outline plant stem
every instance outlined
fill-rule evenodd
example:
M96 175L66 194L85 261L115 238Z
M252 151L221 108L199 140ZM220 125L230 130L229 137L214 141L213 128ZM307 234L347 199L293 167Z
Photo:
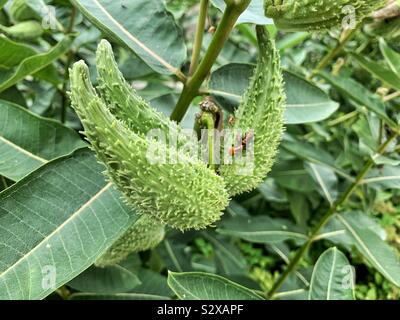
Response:
M193 99L198 93L199 88L207 76L230 34L237 20L242 12L246 9L250 2L250 0L237 0L235 1L230 1L227 5L222 18L213 37L209 47L207 50L205 55L193 76L188 78L181 95L174 110L171 115L171 119L180 122L184 116L189 106Z
M300 248L285 270L275 283L271 289L268 293L268 298L272 298L276 291L280 288L287 278L296 267L315 239L314 239L330 219L337 212L338 208L344 204L353 193L368 172L374 165L374 161L371 157L366 163L357 176L354 181L346 190L333 206L327 211L318 224L313 230L308 239ZM395 133L389 138L378 148L377 153L379 155L383 154L392 141L397 138L398 134L399 133Z
M200 56L203 41L203 37L206 23L208 6L209 4L209 0L201 0L200 5L200 10L197 27L195 37L194 44L189 72L189 76L192 76L195 71L196 71L198 64Z
M344 31L340 40L336 47L329 51L307 78L308 78L309 81L311 79L327 66L343 49L348 41L353 37L359 28L360 24L356 28Z
M384 102L388 102L389 101L397 98L400 97L400 91L396 91L398 92L395 92L384 97L383 100Z

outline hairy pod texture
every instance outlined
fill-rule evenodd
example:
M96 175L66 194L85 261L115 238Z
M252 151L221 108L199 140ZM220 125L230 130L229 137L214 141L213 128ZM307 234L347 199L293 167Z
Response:
M150 215L161 222L181 230L205 228L219 219L228 202L228 196L224 186L223 179L217 175L202 162L191 158L177 149L169 147L161 141L148 139L142 135L132 130L123 122L113 115L103 100L97 94L90 81L89 71L84 62L80 61L74 65L70 72L72 104L80 118L85 129L85 134L100 161L106 165L108 176L119 190L124 194L127 201L133 205L140 214ZM169 159L176 159L175 163L160 161L153 156L149 157L149 150L154 151L156 156L165 157Z
M355 19L356 24L377 9L385 5L388 0L265 0L265 15L274 19L275 24L279 29L289 31L317 31L329 29L336 27L340 27L346 17Z
M141 215L138 219L105 253L95 262L95 265L99 267L104 267L116 264L124 260L129 254L152 249L158 245L163 240L165 233L164 225L147 215Z
M280 58L273 39L269 37L268 32L265 27L257 26L257 34L259 45L259 56L256 68L248 89L244 95L241 103L235 113L235 121L233 127L234 136L226 137L233 142L228 145L234 145L236 138L236 132L240 132L245 135L252 132L254 136L253 141L253 151L247 149L245 152L244 162L240 160L236 160L234 155L232 164L225 164L220 167L220 173L224 180L228 191L230 195L234 195L249 191L257 187L265 178L272 166L280 143L284 128L283 121L283 115L285 103L285 99L284 86L280 64ZM250 164L250 173L244 168Z
M102 40L98 47L96 55L96 62L98 73L98 84L97 88L105 102L115 116L122 121L132 130L138 134L147 135L151 129L159 129L168 134L169 138L174 140L178 148L185 149L191 152L200 148L195 136L186 134L179 125L160 112L150 107L146 101L136 93L136 91L127 83L119 69L114 57L113 51L110 43L106 40Z

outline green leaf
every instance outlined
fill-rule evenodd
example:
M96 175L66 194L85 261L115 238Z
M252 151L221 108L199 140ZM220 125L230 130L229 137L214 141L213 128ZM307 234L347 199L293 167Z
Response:
M332 217L323 230L314 240L326 239L334 243L345 247L350 250L355 243L354 239L339 220L337 216ZM383 241L386 237L386 233L377 220L361 211L351 211L349 212L343 213L348 219L359 225L359 227L375 234Z
M338 189L337 191L338 181L337 177L334 171L330 168L326 166L317 164L310 162L306 162L305 166L307 170L314 179L316 183L320 186L319 191L321 194L330 204L332 206L338 195Z
M93 266L88 269L69 282L68 281L68 286L85 293L89 293L108 294L128 292L137 286L141 284L141 282L136 274L124 267L123 265L118 264L104 268L98 268Z
M291 124L296 124L316 122L321 121L329 117L339 108L339 104L331 100L325 92L304 79L292 73L286 71L284 74L284 80L286 84L287 104L285 118L286 116L286 123Z
M354 300L354 288L355 278L353 269L345 255L335 247L333 247L325 251L319 258L313 270L309 292L309 300Z
M252 218L240 217L230 218L223 221L220 228L216 230L221 234L240 238L250 242L261 243L274 243L292 239L303 242L309 238L289 221L282 219L274 219L267 216L257 216Z
M281 202L287 202L288 198L283 189L286 189L302 193L305 195L316 190L317 186L313 179L305 169L303 161L299 160L295 160L287 161L283 160L277 162L269 175L280 189L276 189L272 183L268 184L266 190L260 189L265 198L270 201L281 199ZM267 191L272 191L274 192L267 196Z
M183 39L182 32L176 24L171 14L167 11L163 2L158 0L150 0L144 1L134 0L122 2L111 0L71 0L87 18L98 28L117 41L123 44L132 50L156 72L164 74L177 74L186 57L186 48Z
M11 68L17 65L25 59L38 53L32 48L24 44L13 41L4 36L0 37L0 68Z
M272 19L265 17L264 13L264 9L263 0L252 0L249 5L247 9L242 13L237 22L237 24L246 23L253 23L259 25L266 25L273 24ZM212 0L212 2L220 11L224 11L226 5L223 0Z
M16 67L20 64L26 59L40 54L40 53L31 47L22 43L12 41L3 35L0 39L0 68L5 69L3 74L0 75L0 82L4 81L13 74L12 68ZM58 84L59 76L56 69L54 65L50 64L44 68L34 74L34 76L38 78L49 82L54 84Z
M269 176L263 183L258 186L258 190L263 197L267 200L273 202L284 203L288 202L288 198L287 195L283 189L277 185L275 180L270 177Z
M319 75L334 87L342 94L348 97L358 104L366 108L377 115L384 120L393 127L397 127L397 124L391 119L387 116L385 109L385 105L377 95L373 94L366 88L358 82L352 79L341 76L334 76L327 72L324 71L319 73Z
M295 124L315 122L326 119L338 109L339 105L328 97L322 90L303 79L292 73L284 71L284 79L286 88L287 102L285 113L286 124ZM253 72L253 66L248 64L232 63L223 66L212 73L210 83L210 91L220 103L231 111L239 104L243 94L248 86Z
M168 272L168 283L171 289L173 290L180 300L263 300L263 298L256 294L251 290L231 281L220 276L198 272L178 273Z
M332 155L321 148L317 148L311 144L304 142L296 140L289 136L285 137L283 142L281 146L284 150L292 154L297 156L306 161L313 163L330 168L331 170L335 172L339 175L349 180L353 178L340 168L336 167L335 161Z
M75 293L68 297L69 300L170 300L170 297L164 296L147 294L135 293L126 293L106 294L102 294L80 293Z
M57 45L47 52L34 55L27 58L22 61L15 71L12 71L1 77L3 81L0 85L0 92L6 90L25 78L26 76L34 74L38 72L51 64L55 60L61 56L68 51L72 42L71 38L65 36Z
M363 228L360 225L358 220L351 219L351 217L345 214L336 215L337 219L341 222L353 239L355 245L358 250L381 274L391 282L397 286L400 286L400 262L393 249L386 243L375 233L370 230Z
M210 233L203 233L204 237L211 242L214 248L217 262L223 274L228 275L234 275L243 274L247 269L247 265L246 260L238 248L227 241L214 236Z
M366 184L379 187L383 187L389 189L400 189L400 170L399 166L395 166L385 165L383 168L371 170L369 174L359 184Z
M381 51L386 60L386 61L394 73L396 73L398 77L398 82L400 82L400 54L389 47L383 38L380 38L379 42Z
M369 72L373 74L373 75L384 83L388 85L393 89L400 90L400 76L395 73L395 72L388 68L380 62L376 62L357 54L353 53L350 55L365 69Z
M157 247L157 251L159 251L164 259L164 262L169 270L181 272L193 270L190 263L190 257L188 257L185 251L186 246L181 243L167 239L166 239Z
M97 162L92 152L86 149L80 149L72 154L55 160L40 168L0 194L0 257L0 299L42 299L62 285L68 282L90 266L130 226L136 221L136 215L123 204L120 193L113 188L111 183L106 182L102 173L104 167Z
M298 225L302 227L306 227L308 219L310 218L310 210L307 199L307 196L301 193L288 191L287 194L291 212L293 217Z
M290 264L290 248L284 243L276 243L278 244L273 244L267 245L267 249L268 248L281 258L286 264ZM310 283L306 276L302 274L299 270L294 270L293 273L304 286L304 287L308 287Z
M9 102L0 100L0 174L12 180L17 181L29 173L51 160L60 156L68 154L74 150L86 146L77 133L55 121L38 116L19 106Z
M156 272L149 269L140 269L137 274L141 282L141 284L133 289L131 293L139 293L144 294L159 295L168 297L172 297L173 293L169 287L167 283L167 278L159 273Z

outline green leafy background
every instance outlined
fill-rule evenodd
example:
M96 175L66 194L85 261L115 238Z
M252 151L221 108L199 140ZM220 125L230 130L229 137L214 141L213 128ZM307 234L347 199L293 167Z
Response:
M68 69L73 62L83 59L93 68L95 48L102 37L111 41L121 69L127 79L153 107L170 114L182 88L179 78L187 72L198 10L197 1L156 0L142 1L84 0L31 2L24 16L13 16L11 1L0 1L0 25L14 26L24 20L47 21L46 6L53 5L55 15L41 37L27 40L0 35L0 299L60 299L83 300L106 299L263 299L299 247L309 239L309 232L349 185L368 159L373 159L375 166L361 182L353 195L315 238L310 249L273 298L278 299L400 299L400 168L399 148L395 139L385 155L377 156L377 149L390 130L399 129L400 81L400 34L391 25L399 25L399 17L391 18L384 24L367 19L331 64L312 77L311 72L326 54L336 46L340 37L340 32L310 34L305 32L287 33L277 32L272 21L262 15L262 1L254 0L242 15L201 90L210 95L221 105L227 118L237 106L248 83L257 57L254 24L265 24L275 34L283 65L287 106L285 113L286 129L276 163L266 180L254 191L232 199L221 221L214 227L203 231L182 233L168 229L166 239L154 250L132 255L114 267L98 268L92 264L137 218L134 208L128 207L117 190L103 176L104 167L98 163L79 133L83 127L70 107ZM214 26L220 18L225 2L214 0L209 11L210 21ZM196 98L183 121L184 127L192 127L200 99ZM210 41L212 34L206 33L202 53Z

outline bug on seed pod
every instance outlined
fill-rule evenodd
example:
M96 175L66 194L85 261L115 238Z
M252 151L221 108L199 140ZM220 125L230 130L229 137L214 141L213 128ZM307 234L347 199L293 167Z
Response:
M228 195L225 189L223 179L207 167L205 163L190 157L177 149L169 147L164 143L155 139L148 139L142 134L131 129L122 121L112 114L104 100L100 98L90 82L89 69L82 60L74 64L70 72L72 104L82 122L85 129L85 134L98 158L107 168L107 175L124 195L126 200L141 214L147 214L162 222L180 230L205 228L219 219L228 203ZM169 163L157 158L159 156L166 159L177 159L176 163ZM149 150L156 150L156 154L149 158ZM114 100L112 95L108 99Z
M263 181L270 170L274 161L284 128L283 121L283 115L285 103L285 97L279 53L275 46L274 40L270 37L265 27L257 26L257 34L259 46L259 55L258 62L249 86L238 108L235 112L231 135L224 139L228 139L225 145L229 146L228 150L224 150L224 158L232 157L232 163L223 164L220 168L220 173L224 180L228 191L231 196L255 189ZM238 157L238 153L243 153L242 157Z

